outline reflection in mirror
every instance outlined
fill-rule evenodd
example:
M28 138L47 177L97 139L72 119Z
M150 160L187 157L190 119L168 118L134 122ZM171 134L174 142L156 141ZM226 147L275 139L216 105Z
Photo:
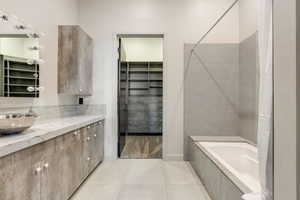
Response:
M38 43L38 39L34 38L29 38L25 35L0 35L0 96L9 97L39 97L39 64L32 61L39 59Z
M42 61L39 54L40 49L39 42L40 33L33 31L30 25L26 25L14 15L8 15L0 11L0 32L0 97L39 97L40 90L39 71L40 65Z

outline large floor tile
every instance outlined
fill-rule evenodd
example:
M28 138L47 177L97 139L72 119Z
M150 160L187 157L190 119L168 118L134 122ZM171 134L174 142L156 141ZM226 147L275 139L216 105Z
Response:
M116 160L102 163L90 176L76 193L71 200L211 200L207 197L207 193L202 184L188 163L184 162L170 162L159 160Z
M165 188L160 185L125 185L119 194L118 200L167 200L167 196L166 193Z
M193 174L191 170L188 166L186 162L163 162L163 170L166 184L198 184L199 182L198 178Z
M167 200L210 200L210 199L203 186L201 185L168 185L166 186L167 196Z
M164 179L162 167L162 161L160 160L133 160L131 166L127 172L125 182L125 184L156 184L163 185L164 183Z
M91 183L86 183L88 184L84 184L74 195L71 199L72 200L116 200L118 199L118 195L121 187L117 185L106 185Z
M129 162L121 161L109 161L101 164L88 179L89 182L94 182L100 184L108 184L106 185L115 184L122 184L125 178L127 172L129 168L130 164Z

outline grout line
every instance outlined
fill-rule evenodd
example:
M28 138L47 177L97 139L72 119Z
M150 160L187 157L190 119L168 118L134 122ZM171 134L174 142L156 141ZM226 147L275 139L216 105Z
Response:
M161 169L163 177L163 188L164 196L166 200L170 200L169 199L167 188L167 180L165 171L164 162L166 162L162 160L160 161L161 165Z

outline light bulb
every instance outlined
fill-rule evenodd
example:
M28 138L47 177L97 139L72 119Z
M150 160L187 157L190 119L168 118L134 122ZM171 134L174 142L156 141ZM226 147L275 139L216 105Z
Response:
M38 59L37 62L37 64L44 64L46 62L42 59Z
M6 13L2 11L0 11L0 19L3 21L7 22L9 19L9 15Z
M28 48L30 49L28 50L37 51L41 50L44 48L41 46L33 46Z
M39 32L30 32L32 33L27 33L28 37L33 38L40 38L46 35L44 34L46 33L41 32L37 33Z
M28 59L27 62L27 64L31 65L38 64L43 64L46 62L42 59Z
M22 23L21 25L17 25L14 27L18 30L24 30L28 28L24 25Z
M35 88L33 87L27 87L27 91L32 92L36 91L35 90Z
M41 92L45 90L45 87L41 86L36 88L37 90L37 91Z

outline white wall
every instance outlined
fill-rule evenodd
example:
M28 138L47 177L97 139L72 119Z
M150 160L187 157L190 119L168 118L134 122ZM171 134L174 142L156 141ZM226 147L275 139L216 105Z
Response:
M41 66L40 70L41 72L41 85L46 88L39 99L34 100L26 98L0 98L0 107L12 107L17 106L30 105L34 102L35 105L46 105L69 104L76 102L74 97L63 97L57 95L57 67L58 29L57 24L77 24L78 20L78 4L77 0L45 0L41 1L37 0L28 0L24 1L14 0L8 0L6 1L1 1L1 10L17 15L21 19L22 19L27 23L32 25L36 29L45 33L47 35L41 39L39 43L46 48L41 53L41 55L45 61L45 64ZM0 30L1 28L1 22L0 24Z
M80 13L79 17L80 25L94 38L95 46L94 92L95 94L89 101L93 103L103 103L107 104L107 111L106 132L105 145L106 157L112 158L116 158L117 154L117 51L118 44L117 39L117 34L164 34L164 59L165 64L164 83L164 143L163 147L165 159L182 159L183 151L183 87L184 49L184 43L194 43L198 40L233 1L231 0L225 0L221 1L217 0L139 0L80 0ZM236 7L218 26L206 42L238 42L238 8Z
M239 1L239 33L240 41L242 41L246 39L252 35L257 31L258 13L258 6L259 0L241 0L243 1Z
M275 172L274 181L274 200L281 200L285 199L292 200L299 200L300 196L297 196L297 186L299 190L299 167L297 164L297 159L299 162L299 150L297 153L299 134L299 114L300 110L299 105L299 68L298 64L299 54L299 36L297 30L299 23L297 17L299 10L299 5L297 0L274 0L274 63L274 100L274 174ZM296 5L298 8L296 11Z
M156 62L163 61L163 38L122 38L122 45L124 49L125 53L125 61L131 62L148 61L152 61Z

